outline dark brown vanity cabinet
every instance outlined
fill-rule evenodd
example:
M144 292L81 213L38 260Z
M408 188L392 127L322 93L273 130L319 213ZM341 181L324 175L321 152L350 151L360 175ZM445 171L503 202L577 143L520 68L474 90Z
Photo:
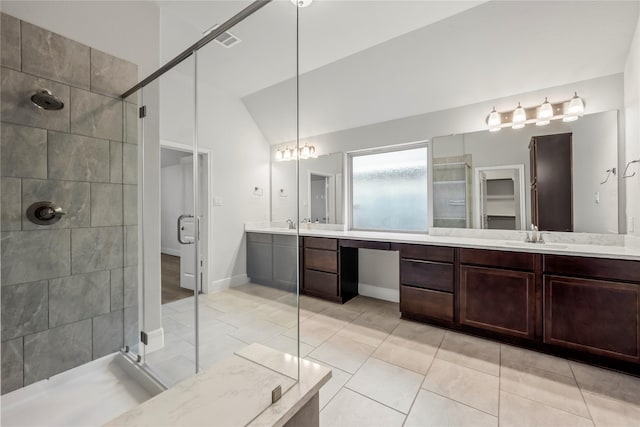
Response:
M632 261L570 257L565 256L545 255L544 278L544 343L632 362L640 362L640 283L640 263Z
M573 230L572 181L572 133L532 137L529 145L530 155L531 214L532 222L540 230L569 232Z
M400 310L404 317L419 319L423 318L432 319L440 322L453 323L454 319L454 249L448 247L426 246L422 245L398 244L391 248L400 252Z
M535 272L536 256L532 254L514 252L467 249L462 248L460 252L459 324L502 334L531 340L535 338L536 322L536 303Z
M301 263L301 293L337 302L343 303L357 295L357 267L358 263L357 250L352 251L348 250L342 251L338 243L338 239L331 238L303 237L300 265Z

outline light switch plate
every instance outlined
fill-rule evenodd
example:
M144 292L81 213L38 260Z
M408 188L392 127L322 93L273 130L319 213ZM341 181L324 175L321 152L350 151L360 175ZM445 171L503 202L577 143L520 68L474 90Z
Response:
M214 197L214 206L222 206L223 204L223 199L220 197Z

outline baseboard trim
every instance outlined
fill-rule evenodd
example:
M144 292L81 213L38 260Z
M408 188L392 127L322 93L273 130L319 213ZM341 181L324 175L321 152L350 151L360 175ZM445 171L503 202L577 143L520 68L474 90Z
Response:
M158 350L162 349L164 346L164 333L163 328L158 328L158 329L147 332L148 343L146 344L145 349L146 353L151 353Z
M211 281L209 287L208 292L215 292L220 291L245 284L249 282L249 277L245 274L241 274L239 275L233 276L213 281Z
M161 248L161 253L164 254L180 257L181 255L180 251L170 248Z
M397 303L399 302L399 289L392 289L375 286L367 284L360 282L358 285L358 292L360 295L373 298L392 302Z

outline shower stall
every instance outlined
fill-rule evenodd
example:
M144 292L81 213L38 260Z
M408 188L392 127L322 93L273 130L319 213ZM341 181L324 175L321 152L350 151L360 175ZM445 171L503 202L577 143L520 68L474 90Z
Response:
M1 231L2 421L8 425L37 423L49 415L33 401L41 398L45 407L56 400L42 390L74 382L92 369L118 370L116 378L130 377L149 394L140 393L139 402L205 369L256 341L298 357L298 290L284 290L247 283L245 223L270 218L270 146L242 100L260 88L297 78L297 8L289 2L256 1L243 9L239 3L233 15L216 17L217 22L207 34L139 83L136 65L9 15L2 13L1 110ZM190 265L192 296L169 304L161 304L160 231L160 151L167 145L188 154L190 190L174 201L184 206L171 233ZM283 101L295 107L274 119L272 123L297 139L297 89L282 91ZM120 402L112 411L83 423L104 423L128 408ZM207 159L208 178L204 184L200 178L204 151ZM101 395L89 386L85 396L95 393L95 405L100 405ZM297 270L297 249L286 262ZM277 22L277 31L263 31Z

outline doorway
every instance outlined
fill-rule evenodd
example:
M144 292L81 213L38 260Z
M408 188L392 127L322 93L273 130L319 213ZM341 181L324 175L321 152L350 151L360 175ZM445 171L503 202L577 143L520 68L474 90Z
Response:
M308 207L309 220L312 222L327 224L335 221L335 179L333 175L317 172L309 171L309 185L308 194L309 196Z
M195 239L195 224L192 217L193 195L193 151L189 148L174 144L163 143L161 147L161 177L160 181L161 215L161 303L165 304L193 296L195 284L194 263L195 252L193 243ZM207 217L208 203L202 203L200 217L200 258L203 278L206 277L207 241ZM208 153L199 153L199 186L202 200L207 200L208 184ZM203 279L199 283L207 283Z
M525 201L524 178L524 164L493 167L481 167L475 168L475 195L474 199L476 203L475 227L485 229L518 230L525 228Z

